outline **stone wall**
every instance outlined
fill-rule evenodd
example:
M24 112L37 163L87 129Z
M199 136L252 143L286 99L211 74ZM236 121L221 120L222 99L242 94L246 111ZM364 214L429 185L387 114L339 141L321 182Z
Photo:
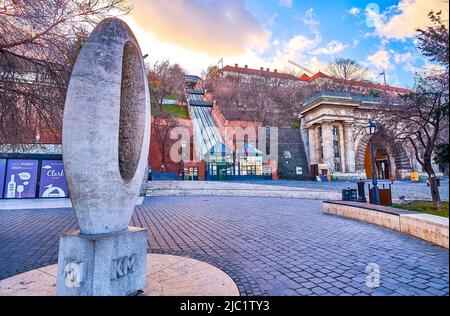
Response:
M285 128L279 128L278 133L278 173L281 178L286 178L286 160L284 155L285 151L290 151L292 158L288 160L287 169L287 175L289 179L309 179L309 167L308 160L306 154L305 147L301 133L299 129ZM296 167L302 167L303 171L303 176L296 175Z

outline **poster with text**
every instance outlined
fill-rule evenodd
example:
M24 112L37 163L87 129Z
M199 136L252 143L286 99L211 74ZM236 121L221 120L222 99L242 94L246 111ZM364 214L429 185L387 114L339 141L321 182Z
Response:
M39 197L46 198L62 198L68 196L68 192L67 185L65 177L64 169L62 160L43 160L41 169L40 182Z
M0 200L3 196L3 191L5 178L6 166L6 159L0 159Z
M6 177L4 191L4 198L34 198L36 194L37 175L38 165L38 160L14 160L10 159L12 160L8 160L6 172Z

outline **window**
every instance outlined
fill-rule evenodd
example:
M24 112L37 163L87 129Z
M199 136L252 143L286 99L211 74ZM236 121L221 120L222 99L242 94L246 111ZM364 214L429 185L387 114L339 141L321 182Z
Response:
M334 126L333 126L333 136L337 136L338 134L338 130L339 132L338 127Z
M263 170L263 175L266 176L271 176L272 174L272 168L270 167L264 167Z
M334 171L337 172L341 172L341 164L339 163L335 163L334 166Z
M253 175L261 176L262 174L262 157L254 156L249 156L251 157L242 158L240 161L240 171L242 176Z
M334 157L334 158L338 158L340 157L339 142L337 141L333 141Z
M323 155L323 142L320 142L319 155L319 156L322 160L324 158Z

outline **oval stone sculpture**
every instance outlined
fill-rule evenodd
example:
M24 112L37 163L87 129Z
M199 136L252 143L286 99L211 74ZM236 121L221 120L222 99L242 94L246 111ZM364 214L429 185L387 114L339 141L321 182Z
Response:
M126 23L116 18L108 18L99 23L92 32L81 50L74 66L66 97L63 126L63 159L69 191L81 233L90 235L111 233L127 229L133 213L147 162L150 136L150 98L145 68L140 48L134 35Z

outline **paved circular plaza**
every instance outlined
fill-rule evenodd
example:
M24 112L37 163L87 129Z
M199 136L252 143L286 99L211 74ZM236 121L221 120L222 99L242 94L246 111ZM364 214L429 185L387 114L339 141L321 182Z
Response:
M435 246L416 238L384 228L356 221L323 214L321 202L309 200L227 197L159 197L146 199L142 206L137 207L131 225L149 228L149 252L179 255L205 261L225 271L236 283L242 295L449 295L448 250ZM56 263L60 232L78 228L72 209L43 209L39 210L22 210L0 211L0 279L43 266ZM380 270L380 287L366 286L366 280L372 280L371 273L375 264Z

